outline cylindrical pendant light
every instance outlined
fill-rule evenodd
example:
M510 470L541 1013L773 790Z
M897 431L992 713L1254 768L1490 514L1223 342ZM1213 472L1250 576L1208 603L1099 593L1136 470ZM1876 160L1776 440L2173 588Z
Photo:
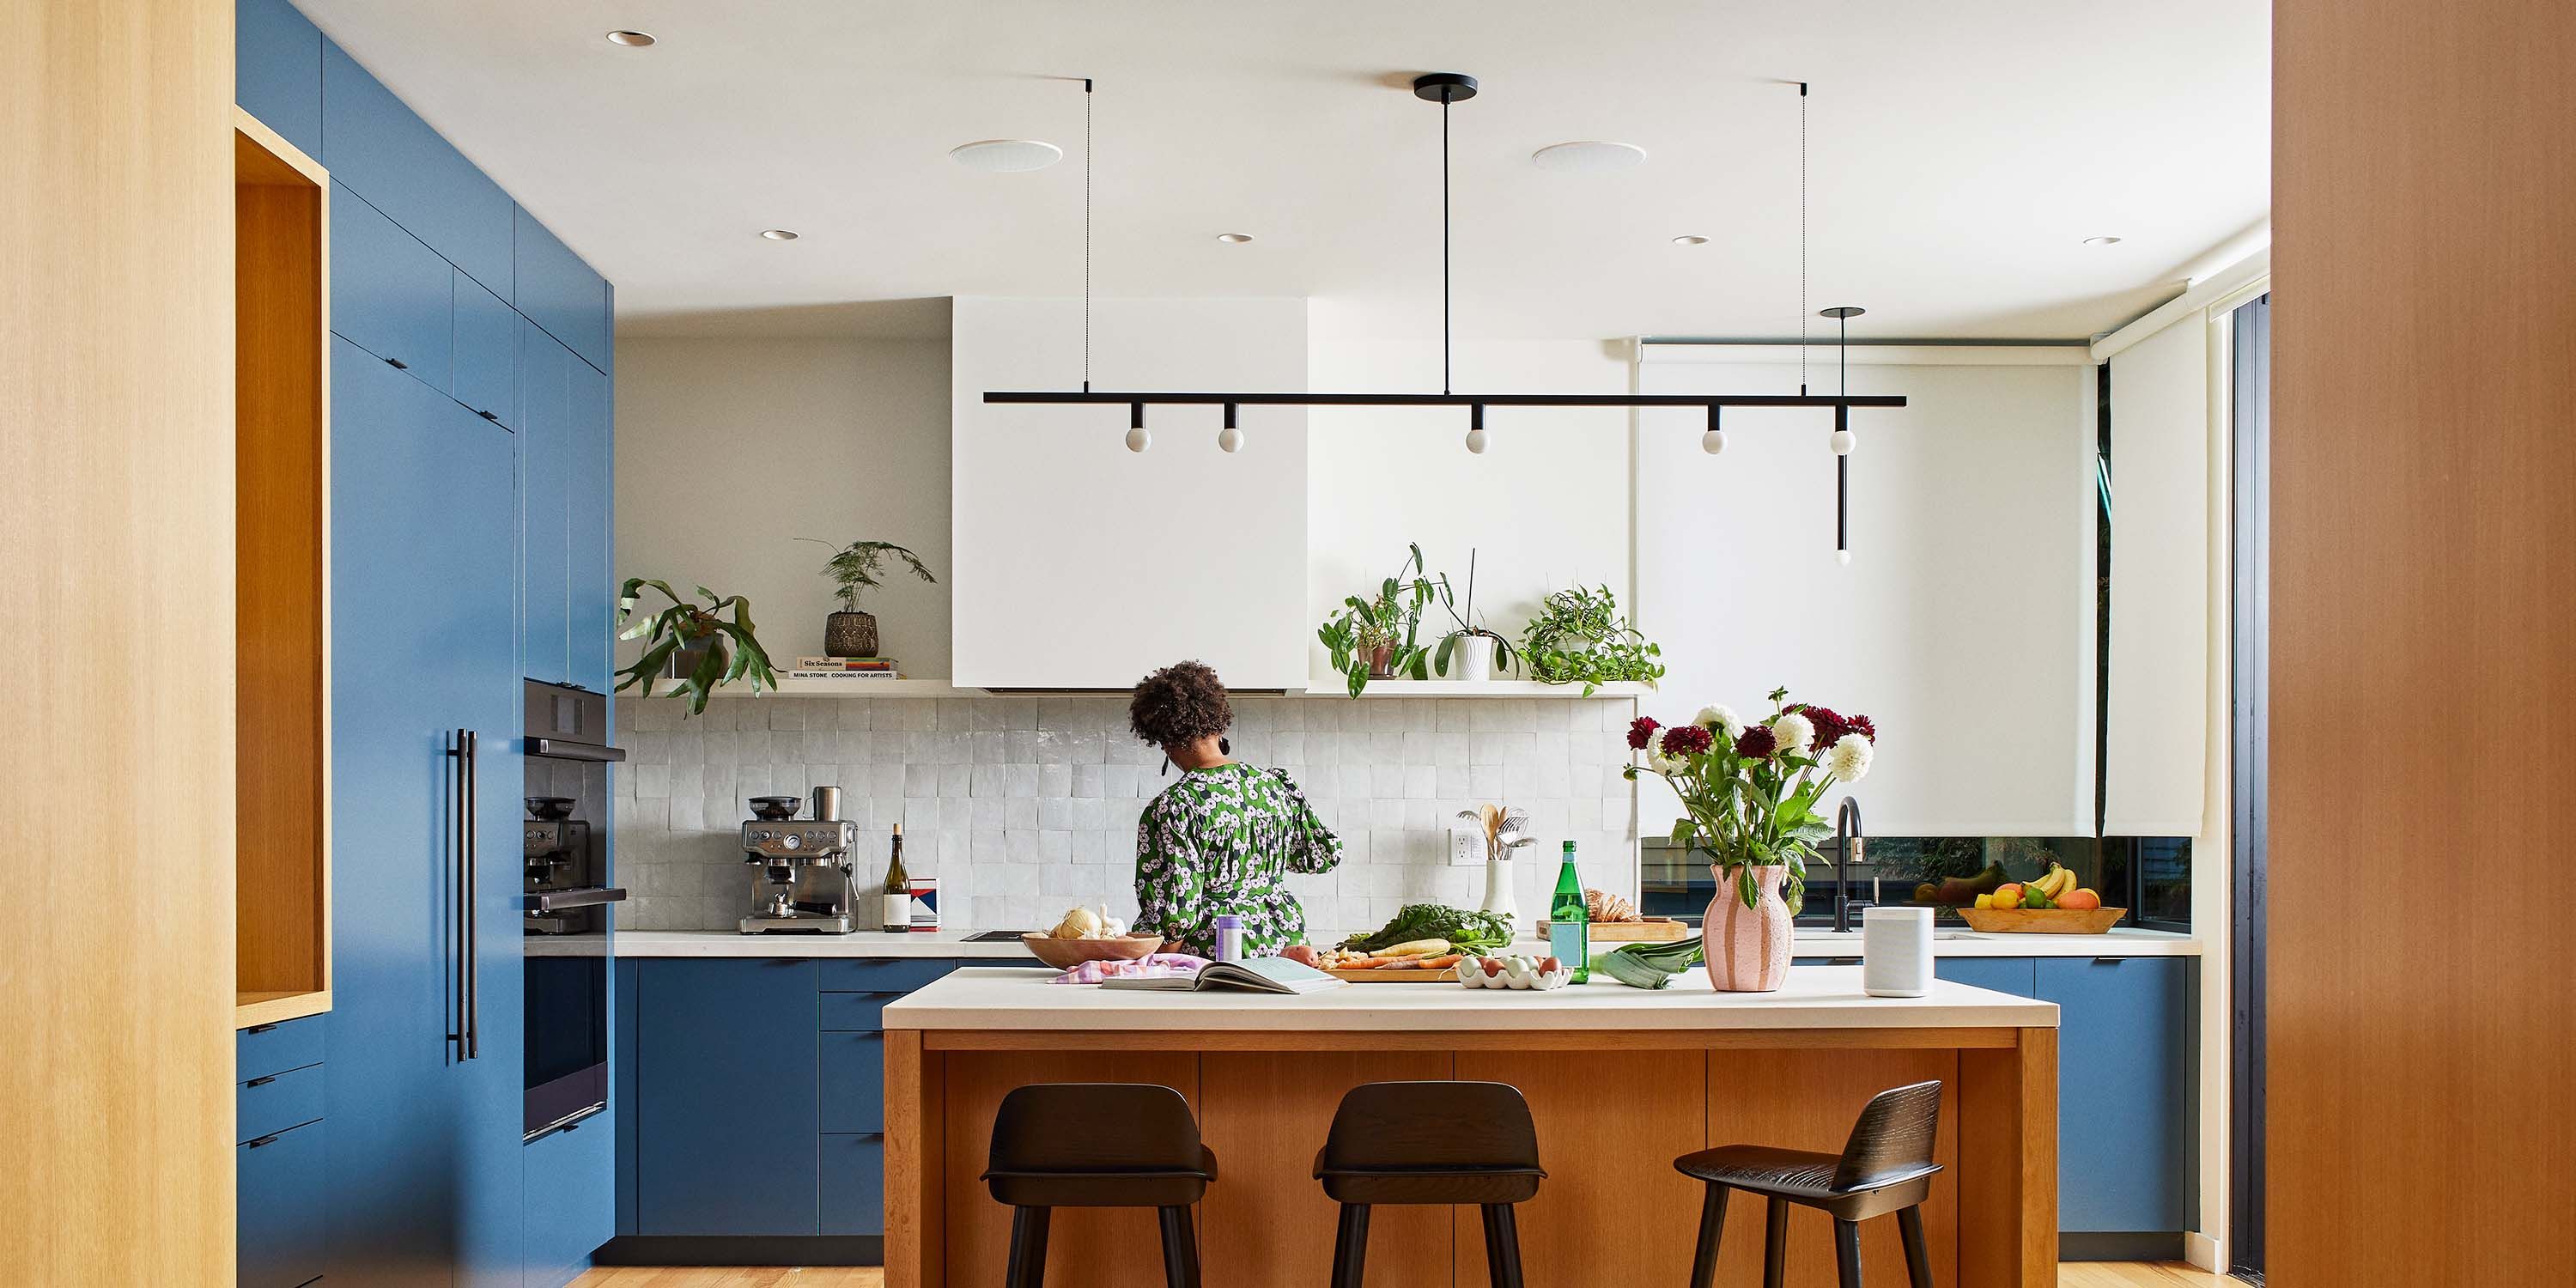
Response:
M1218 444L1224 452L1233 453L1239 450L1245 438L1237 425L1238 411L1237 404L1229 402L1223 405L1223 426L1218 437Z
M1850 455L1856 440L1849 427L1849 407L1839 403L1834 409L1834 426L1828 444L1835 457L1837 476L1836 551L1838 563L1848 565L1851 561L1849 534L1849 475ZM1838 386L1841 395L1848 396L1848 322L1851 317L1862 315L1867 310L1856 306L1837 306L1821 310L1820 315L1837 321L1839 329L1837 338Z
M1125 436L1125 444L1131 452L1142 453L1150 447L1151 439L1145 426L1143 402L1130 403L1131 411L1130 426Z
M1464 439L1466 447L1472 454L1481 454L1486 451L1488 444L1488 435L1484 425L1485 407L1481 404L1472 404L1470 408L1471 416L1471 427Z

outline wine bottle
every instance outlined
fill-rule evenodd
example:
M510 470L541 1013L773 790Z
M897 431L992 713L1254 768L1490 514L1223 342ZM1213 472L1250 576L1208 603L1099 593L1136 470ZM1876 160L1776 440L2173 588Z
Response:
M1576 842L1569 840L1563 843L1563 858L1549 913L1549 950L1571 973L1571 983L1588 983L1588 910L1576 860Z
M903 839L900 822L892 826L891 856L883 888L882 929L886 934L909 933L911 918L911 902L910 881L903 863Z

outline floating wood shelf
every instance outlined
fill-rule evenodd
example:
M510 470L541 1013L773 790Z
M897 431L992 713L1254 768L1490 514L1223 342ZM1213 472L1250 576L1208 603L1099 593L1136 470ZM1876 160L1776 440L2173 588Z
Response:
M1615 682L1598 685L1588 696L1580 684L1559 685L1527 680L1496 680L1480 682L1441 680L1372 680L1359 696L1362 700L1399 698L1522 699L1618 699L1642 697L1653 691L1643 682ZM1344 697L1346 690L1327 687L1309 688L1304 697Z

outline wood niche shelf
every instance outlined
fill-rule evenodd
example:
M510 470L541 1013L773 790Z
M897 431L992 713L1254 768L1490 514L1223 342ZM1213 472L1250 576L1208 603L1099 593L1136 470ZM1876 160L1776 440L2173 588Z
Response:
M327 514L328 172L249 114L234 109L236 220L236 757L236 1028L326 1012L330 1007L330 705Z

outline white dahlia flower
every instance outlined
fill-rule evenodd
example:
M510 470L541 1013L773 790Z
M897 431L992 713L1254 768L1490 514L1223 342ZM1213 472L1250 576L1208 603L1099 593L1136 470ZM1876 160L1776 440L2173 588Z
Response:
M1771 724L1782 755L1803 755L1813 747L1815 731L1812 721L1799 712L1786 712L1776 717Z
M1858 733L1850 733L1843 736L1825 753L1824 762L1827 769L1839 781L1847 784L1859 781L1866 775L1873 759L1874 749L1869 740Z
M1743 722L1731 709L1721 704L1715 704L1702 708L1694 718L1693 723L1709 729L1722 741L1731 743L1744 729Z
M1666 755L1664 745L1669 728L1659 727L1651 733L1646 746L1643 750L1645 759L1649 767L1659 772L1678 772L1684 765L1680 758Z

